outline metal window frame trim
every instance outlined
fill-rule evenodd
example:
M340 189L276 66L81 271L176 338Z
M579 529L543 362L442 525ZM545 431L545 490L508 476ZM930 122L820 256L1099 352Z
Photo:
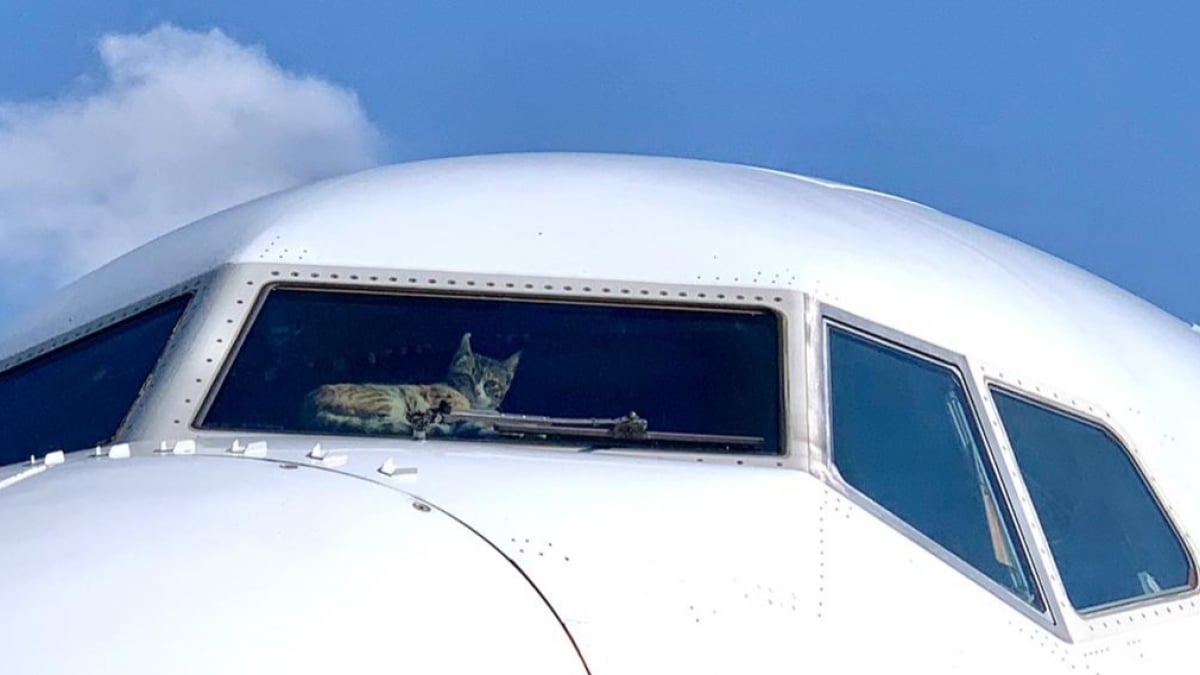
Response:
M167 288L91 320L72 330L48 339L21 351L0 362L0 376L75 346L83 340L96 336L181 298L188 297L183 309L172 328L147 376L140 384L135 398L115 429L100 445L107 444L123 438L136 422L148 397L152 394L170 354L178 347L180 335L186 331L196 314L200 298L205 292L210 275L205 274Z
M220 360L209 371L204 392L187 413L186 428L189 434L235 434L268 437L274 435L293 436L295 432L241 432L200 426L271 290L282 287L331 292L359 292L386 295L447 296L486 300L544 301L577 304L624 305L682 311L689 309L767 312L774 319L780 372L778 384L779 402L778 454L747 454L627 448L595 452L710 463L801 468L805 460L803 443L803 418L794 412L804 409L805 401L796 401L797 389L792 370L805 367L796 350L802 324L796 317L804 313L803 295L783 289L749 289L738 287L683 286L638 282L609 282L590 280L525 278L508 276L388 270L263 263L247 263L229 267L224 284L250 292L250 298L243 297L235 332L222 344ZM608 293L608 287L621 288L622 293ZM537 446L552 451L563 449L555 446ZM378 438L383 441L405 441L401 439ZM591 290L604 288L603 295ZM409 277L406 283L396 275Z
M816 411L810 421L813 437L822 444L822 452L813 454L813 471L840 494L983 588L1036 624L1065 642L1073 642L1059 598L1060 589L1047 583L1049 573L1042 556L1036 554L1028 514L1014 499L1016 492L1012 465L998 451L1000 444L990 420L969 361L964 355L823 302L813 302L810 355L813 362L809 370L813 375L809 390L810 406ZM1042 612L854 487L841 475L834 461L828 339L831 324L884 346L913 355L945 368L961 383L967 396L971 414L985 446L984 451L1002 493L997 496L1000 507L1006 509L1016 530L1018 554L1024 556L1032 575L1032 581L1046 608Z
M1142 465L1129 434L1117 424L1102 419L1093 412L1089 412L1034 391L1029 388L996 376L989 375L982 378L987 389L991 411L999 422L998 437L1011 454L1012 445L1003 420L995 404L993 393L997 391L1027 402L1051 413L1074 420L1097 429L1113 441L1128 460L1183 551L1188 564L1189 586L1112 602L1085 609L1076 608L1071 602L1058 568L1058 562L1046 541L1046 555L1054 566L1056 586L1061 586L1063 600L1077 618L1086 622L1092 622L1119 616L1162 604L1167 604L1200 596L1200 570L1197 566L1196 553L1187 534L1180 526L1166 502L1161 496ZM1029 502L1043 539L1045 535L1031 497ZM1014 453L1011 461L1024 482L1024 477Z

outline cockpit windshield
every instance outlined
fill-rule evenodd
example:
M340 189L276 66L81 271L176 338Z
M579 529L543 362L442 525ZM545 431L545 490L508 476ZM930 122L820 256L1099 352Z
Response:
M762 454L781 454L782 369L779 319L765 309L618 304L598 302L332 290L279 286L270 290L199 424L210 429L548 443L586 448L637 447Z

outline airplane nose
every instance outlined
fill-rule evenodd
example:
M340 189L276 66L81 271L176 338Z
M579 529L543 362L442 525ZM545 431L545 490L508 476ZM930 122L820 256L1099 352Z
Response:
M192 456L70 462L0 489L0 568L5 572L0 591L7 608L0 638L7 673L220 673L585 672L568 636L534 588L486 542L452 518L396 489L322 470L274 461Z

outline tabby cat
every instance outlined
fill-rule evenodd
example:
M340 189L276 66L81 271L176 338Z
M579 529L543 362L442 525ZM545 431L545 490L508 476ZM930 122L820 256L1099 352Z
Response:
M325 430L384 435L409 435L414 432L408 415L427 411L447 403L450 409L497 410L511 385L521 355L519 351L503 361L474 353L470 343L471 333L465 333L451 362L445 382L430 384L364 384L344 383L323 385L309 392L304 399L303 418L306 424ZM481 430L478 424L466 422L432 424L425 432L431 435L459 435L478 434Z

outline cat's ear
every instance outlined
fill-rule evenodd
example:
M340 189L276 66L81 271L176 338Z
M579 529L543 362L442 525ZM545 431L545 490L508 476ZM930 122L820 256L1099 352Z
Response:
M503 362L503 367L511 373L515 372L516 367L519 363L522 352L518 351Z
M454 358L455 360L472 355L472 350L470 342L471 335L470 331L463 334L460 344Z

